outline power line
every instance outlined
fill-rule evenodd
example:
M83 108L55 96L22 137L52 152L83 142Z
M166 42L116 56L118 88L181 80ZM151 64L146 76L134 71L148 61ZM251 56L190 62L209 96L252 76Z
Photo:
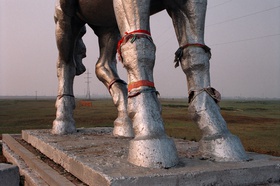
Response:
M256 12L255 12L242 16L227 20L220 22L207 25L204 27L208 27L220 24L226 23L232 21L233 21L254 15L269 11L279 8L280 6L276 6L278 7L273 7L268 9ZM171 34L163 43L162 41L161 47L167 43L172 36ZM225 4L231 1L232 0L228 0L230 1L227 1L223 3L221 3L210 8L212 8ZM164 31L163 32L159 38L161 38L165 33L171 29L172 28L168 28ZM246 39L243 41L251 40L261 38L263 37L257 37L259 38ZM263 36L266 37L270 37L275 35L270 35L268 36ZM236 42L240 42L238 41L233 41ZM228 44L226 43L221 43L224 44ZM239 40L242 41L244 40ZM230 43L232 43L231 41ZM218 45L220 45L219 43Z
M269 37L280 36L280 32L279 34L274 34L263 36L252 38L251 38L240 40L227 42L214 44L209 44L210 47L216 46L229 44L241 42L253 40L266 38ZM171 54L169 54L166 58L165 56L165 60L167 60L171 59L174 55L173 53Z
M256 12L251 13L246 15L231 19L217 23L212 24L205 26L207 27L224 23L240 19L254 15L269 11L279 8L280 6L276 6L278 7L273 7L268 9ZM228 44L240 42L253 40L276 36L280 35L280 34L273 34L271 35L263 36L252 38L245 39L236 41L231 41L229 42L214 44L210 46L215 46ZM173 36L172 35L168 35L170 36L166 39L165 37L165 41L161 42L163 43L159 45L160 47L158 48L161 48L166 45ZM220 6L224 4L228 3L232 0L228 0L230 1L227 1L211 7L212 8L217 7L215 6ZM171 29L172 28L167 28L167 29L163 31L163 34L158 38L161 38L164 34L165 33Z
M232 1L233 0L229 0L227 1L226 1L222 3L212 6L206 9L209 9L207 10L214 8L228 3Z
M162 32L162 33L158 35L160 36L154 39L157 40L158 40L162 38L163 37L165 37L165 34L171 30L169 29L174 29L174 27L169 27L163 31ZM207 8L207 10L214 8L218 6L219 6L223 5L232 1L233 0L228 0L228 1L221 3L217 5L215 5L211 7ZM170 38L173 36L169 37ZM166 43L165 41L164 44Z
M240 42L253 40L266 38L269 37L279 36L280 34L273 34L271 35L262 36L258 37L245 39L236 41L232 41L223 43L211 44L209 45L212 46L216 46L228 44L236 43Z
M238 17L230 19L220 22L207 25L205 26L208 27L220 24L225 23L232 21L233 21L244 18L245 17L247 17L261 13L273 10L274 9L276 9L280 7L280 6L276 6L278 7L275 7L264 10L256 12L253 12L253 13Z

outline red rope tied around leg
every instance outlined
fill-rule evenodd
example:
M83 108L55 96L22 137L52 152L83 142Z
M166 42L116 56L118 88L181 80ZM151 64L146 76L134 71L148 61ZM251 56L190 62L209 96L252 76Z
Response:
M176 69L179 65L180 60L181 62L181 58L183 54L183 49L188 47L191 46L195 47L199 47L203 48L205 52L209 54L209 58L211 58L211 49L207 46L203 44L197 43L187 43L187 44L180 47L178 49L175 53L175 60L174 58L175 67Z
M119 58L120 61L122 61L121 46L126 43L129 39L131 39L131 43L132 43L137 39L142 38L146 38L150 40L152 42L153 42L151 36L150 32L146 30L134 30L136 31L129 32L125 32L125 34L119 41L117 47L117 51Z
M133 82L129 83L128 86L128 91L129 93L132 89L141 87L142 86L146 86L155 88L154 87L154 83L150 81L146 80L139 80L141 81Z
M137 96L142 93L153 93L153 92L157 94L155 95L159 95L159 94L158 90L157 92L154 86L154 83L150 81L146 80L141 80L139 81L130 83L128 86L128 98L136 97ZM133 90L132 89L138 88L143 86L147 86L147 87L139 89Z

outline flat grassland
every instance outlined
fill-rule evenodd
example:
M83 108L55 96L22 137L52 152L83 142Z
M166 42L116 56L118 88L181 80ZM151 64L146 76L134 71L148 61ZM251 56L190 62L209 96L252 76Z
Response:
M228 125L231 132L240 138L246 150L278 156L280 156L280 100L223 100L220 104L222 114ZM0 134L7 133L19 133L24 129L50 129L55 116L55 100L8 100L2 99L0 102ZM176 138L180 138L188 140L199 141L201 134L198 128L189 117L187 113L188 109L187 100L183 99L161 99L162 109L162 114L164 121L166 131L168 135ZM76 99L76 108L74 112L74 117L78 128L82 127L87 128L101 126L113 126L113 122L117 115L116 109L110 99L100 99L91 101L93 107L87 106L82 106L79 104L81 100Z

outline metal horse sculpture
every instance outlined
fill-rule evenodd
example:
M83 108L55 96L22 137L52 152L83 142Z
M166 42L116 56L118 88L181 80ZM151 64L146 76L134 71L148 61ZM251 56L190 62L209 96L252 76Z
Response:
M114 123L114 136L135 137L130 143L128 161L136 165L146 167L173 167L179 162L174 142L165 134L163 122L161 116L161 107L157 97L157 92L154 85L153 76L153 69L155 61L155 47L150 32L149 19L150 15L166 9L172 20L180 47L175 54L175 66L180 66L186 75L189 95L189 111L193 119L202 131L202 138L199 143L199 150L202 157L219 161L239 161L246 160L247 156L239 139L230 133L216 103L219 99L219 93L210 86L209 64L210 50L204 43L204 29L207 0L83 0L58 0L56 4L55 20L56 24L56 37L59 54L57 64L57 71L59 84L58 89L58 96L56 101L57 113L53 125L52 134L67 134L76 132L75 123L73 117L73 111L75 104L73 89L73 81L75 76L84 72L85 68L82 63L86 49L81 37L85 34L85 24L88 24L99 38L100 56L96 64L96 75L108 89L118 110L118 116ZM116 66L116 50L128 74L128 89L125 82L118 77Z

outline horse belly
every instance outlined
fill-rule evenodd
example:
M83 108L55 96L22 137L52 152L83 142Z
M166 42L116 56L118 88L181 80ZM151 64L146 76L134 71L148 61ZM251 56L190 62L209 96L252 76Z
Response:
M87 23L91 25L98 26L109 26L116 25L116 19L114 13L113 4L113 0L79 0L79 7L78 14L79 12L79 17Z

